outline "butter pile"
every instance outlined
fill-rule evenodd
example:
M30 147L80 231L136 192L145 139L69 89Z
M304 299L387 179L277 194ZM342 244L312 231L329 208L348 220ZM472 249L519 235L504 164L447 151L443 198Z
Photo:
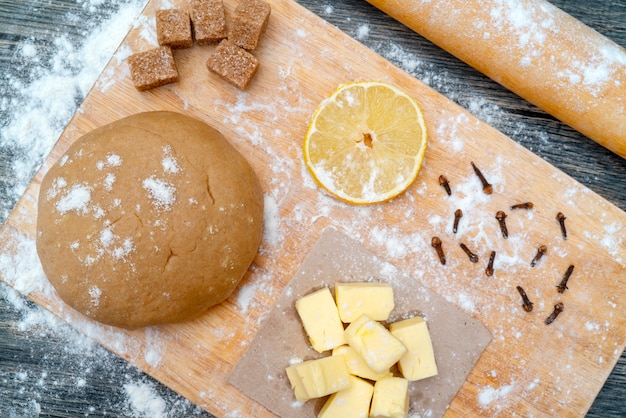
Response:
M427 378L438 374L431 340L427 325L423 318L415 317L392 323L387 328L378 321L386 321L394 308L394 298L392 285L384 283L363 282L359 283L336 283L334 299L329 288L325 287L296 300L296 309L313 348L321 353L332 349L332 355L320 359L310 360L287 367L286 372L297 400L302 402L329 395L328 399L318 414L318 418L342 418L359 417L382 418L407 418L409 408L409 382ZM396 366L401 376L395 376L391 367Z

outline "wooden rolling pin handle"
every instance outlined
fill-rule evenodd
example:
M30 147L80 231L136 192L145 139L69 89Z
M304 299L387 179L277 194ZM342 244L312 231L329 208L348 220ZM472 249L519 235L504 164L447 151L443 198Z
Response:
M366 0L370 3L494 80L620 156L626 159L626 50L556 7L543 0Z

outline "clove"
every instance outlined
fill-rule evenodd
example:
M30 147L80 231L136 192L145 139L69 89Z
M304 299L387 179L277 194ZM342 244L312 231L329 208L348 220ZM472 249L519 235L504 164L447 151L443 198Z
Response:
M442 246L442 242L440 238L435 236L431 240L431 246L435 248L440 261L442 265L446 265L446 259Z
M479 261L479 257L475 254L471 252L467 246L463 243L460 243L460 246L463 251L467 254L469 258L472 263L476 263Z
M522 298L523 303L522 305L523 309L527 312L531 312L533 309L533 304L529 299L526 293L522 287L517 285L517 289L520 294Z
M453 229L453 233L457 233L459 221L460 219L463 215L463 213L461 209L456 209L454 213L455 218L454 219Z
M560 283L556 286L559 293L564 293L564 292L567 288L568 290L567 283L574 269L574 265L570 265L566 271Z
M502 234L505 239L508 238L508 230L506 225L505 220L507 216L503 211L498 211L496 214L495 218L498 220Z
M537 250L537 252L530 264L531 267L534 267L537 263L543 256L547 251L547 247L545 245L541 245Z
M562 235L563 239L566 240L567 238L567 233L565 225L565 219L567 219L563 213L562 212L558 212L556 216L557 221L559 222Z
M527 202L523 203L515 204L511 206L510 207L511 210L518 209L532 209L534 206L535 205L531 202Z
M551 324L564 309L564 306L562 302L558 302L558 303L554 305L554 311L546 318L545 323L547 325Z
M448 196L452 195L451 194L451 190L448 179L443 175L440 175L439 178L439 183L445 190Z
M494 273L494 271L493 266L496 254L496 251L492 251L490 255L489 259L485 272L487 276L491 277Z
M493 188L491 184L487 182L487 181L480 170L479 169L472 161L471 164L475 173L478 177L480 180L482 184L484 193L490 195L492 194L493 190Z

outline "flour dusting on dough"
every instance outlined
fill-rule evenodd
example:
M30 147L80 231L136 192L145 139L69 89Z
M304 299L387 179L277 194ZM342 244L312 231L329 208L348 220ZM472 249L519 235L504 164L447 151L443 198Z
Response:
M91 298L91 304L95 307L99 306L100 300L100 298L102 293L101 289L94 285L89 288L89 294Z
M171 205L176 201L176 188L172 185L161 179L156 178L154 175L145 179L142 183L143 188L148 191L148 195L154 205L157 209L169 211L171 209Z
M163 169L166 174L175 174L180 171L180 167L177 160L171 155L172 150L170 145L163 147L164 158L161 162Z
M91 188L85 184L76 184L58 201L55 206L58 211L62 215L70 211L74 211L81 214L86 214L88 211L88 205L91 199Z

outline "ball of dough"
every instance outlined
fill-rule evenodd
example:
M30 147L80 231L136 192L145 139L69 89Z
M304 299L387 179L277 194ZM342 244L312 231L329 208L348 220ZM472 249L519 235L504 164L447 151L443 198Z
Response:
M226 299L234 290L255 258L262 237L263 195L258 179L247 161L217 130L198 120L174 112L147 112L128 117L94 130L79 138L47 173L42 182L38 203L37 248L44 271L61 298L81 313L100 322L129 329L190 319Z

